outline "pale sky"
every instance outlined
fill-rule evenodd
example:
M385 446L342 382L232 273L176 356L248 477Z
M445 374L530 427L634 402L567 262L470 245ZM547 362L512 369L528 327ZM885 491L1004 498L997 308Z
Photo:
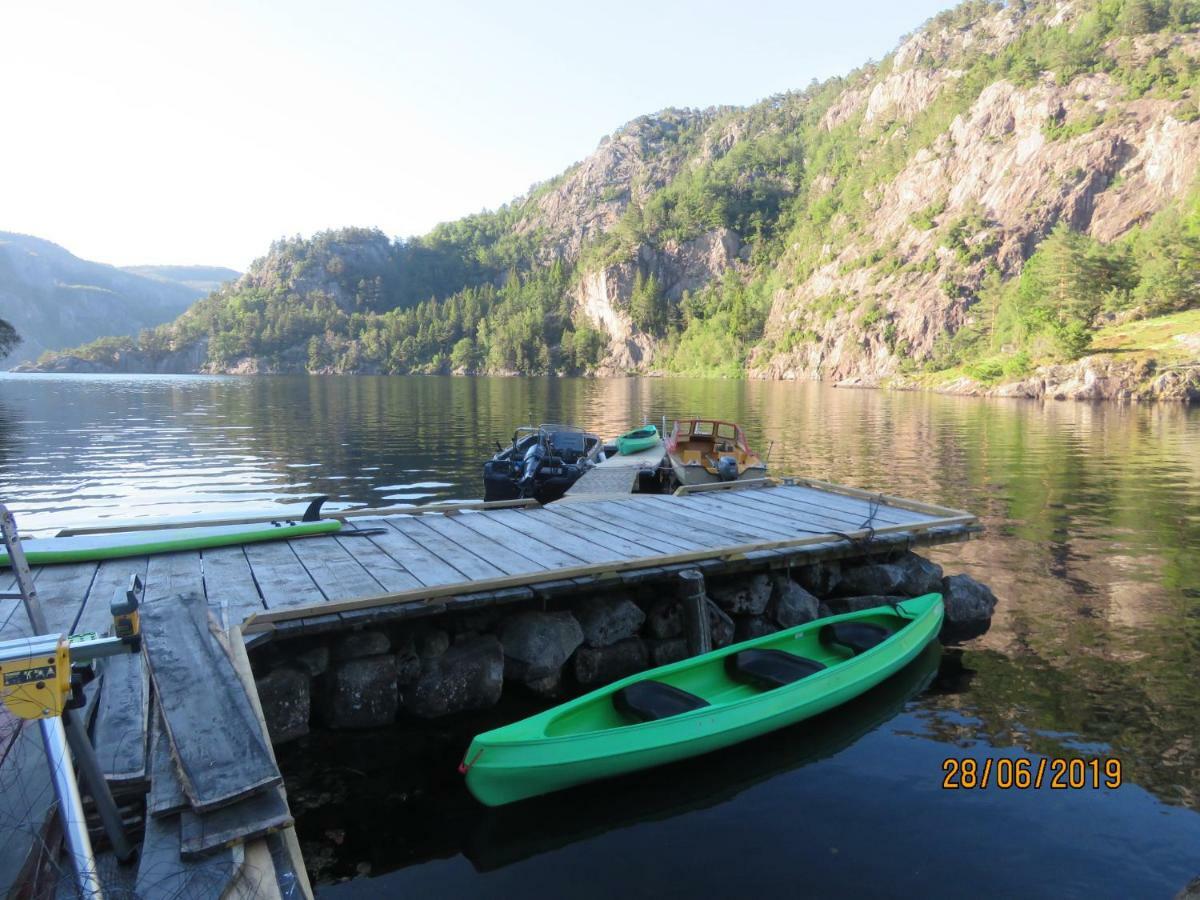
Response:
M332 2L125 2L118 0L0 0L0 117L0 229L44 236L84 258L116 264L214 264L243 269L278 237L345 225L377 226L393 237L421 234L437 223L504 203L592 152L600 138L636 116L671 106L743 105L877 59L947 3L943 0L736 3L605 0L601 2Z

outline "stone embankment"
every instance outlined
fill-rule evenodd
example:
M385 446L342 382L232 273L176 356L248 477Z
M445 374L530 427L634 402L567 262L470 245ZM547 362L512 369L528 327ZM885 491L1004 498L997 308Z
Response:
M427 719L494 706L507 689L555 698L599 686L642 670L684 659L688 654L682 605L666 584L594 595L560 609L496 608L433 618L417 623L269 644L255 657L256 682L273 740L278 744L306 735L311 727L339 730L378 728L409 718ZM986 632L997 600L988 588L964 574L945 576L940 566L910 551L889 557L819 563L792 569L789 573L758 573L710 580L706 600L714 648L726 646L823 617L937 591L944 594L947 615L940 639L951 644Z

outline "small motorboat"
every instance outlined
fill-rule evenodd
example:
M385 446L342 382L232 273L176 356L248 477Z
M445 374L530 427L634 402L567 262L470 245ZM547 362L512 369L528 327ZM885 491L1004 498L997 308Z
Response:
M602 459L603 444L597 435L573 426L545 424L536 426L523 426L515 430L510 447L501 447L497 441L497 453L484 464L485 501L532 498L543 504L557 500L586 471Z
M691 486L723 482L763 478L767 471L766 463L749 447L741 426L731 422L700 418L677 420L666 443L667 453L674 476L680 485Z
M652 448L660 443L659 435L657 427L651 423L618 436L615 441L619 454L624 455L633 455Z
M906 666L937 636L943 620L943 596L935 593L889 605L830 617L630 676L534 716L475 737L460 766L471 794L488 806L498 806L591 781L661 765L729 746L815 716L866 692Z

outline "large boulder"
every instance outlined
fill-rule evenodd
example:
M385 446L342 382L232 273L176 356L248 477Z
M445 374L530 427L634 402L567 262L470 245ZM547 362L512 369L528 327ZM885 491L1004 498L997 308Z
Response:
M837 596L850 597L866 595L903 595L907 570L898 564L877 562L866 562L851 566L844 566L836 590Z
M646 614L626 595L617 595L610 597L593 596L585 598L572 606L572 612L580 624L585 644L592 648L606 647L636 635L646 620Z
M651 665L657 667L680 661L689 656L686 638L679 637L664 639L649 639L645 641L649 654Z
M310 676L314 677L324 674L330 665L331 654L329 646L325 644L319 644L295 654L291 659L291 663L305 672Z
M332 729L358 729L379 727L391 723L396 717L398 701L395 661L389 654L343 661L333 666L325 676L325 689L322 694L321 711L325 724Z
M668 639L681 637L684 633L684 626L682 605L678 599L672 598L664 598L651 604L647 610L646 629L651 637L659 639Z
M944 643L964 641L982 635L988 630L997 601L993 592L985 585L965 574L943 577L941 589L945 605L945 616L940 636Z
M740 642L775 633L779 629L772 621L765 616L743 616L736 619L735 623L734 642Z
M526 681L541 679L556 673L583 641L583 633L579 623L569 612L550 612L530 611L520 613L502 621L497 630L504 654L505 677Z
M487 635L469 639L452 645L440 656L423 658L421 675L414 683L403 687L399 693L403 710L423 718L433 718L464 711L492 707L501 697L506 662L501 645L494 636Z
M768 616L781 628L791 628L812 620L817 617L819 609L819 599L786 575L776 574L771 576L772 586L772 595L767 611Z
M891 605L910 598L897 595L892 596L875 594L849 597L841 597L831 598L824 605L829 612L823 612L822 615L833 615Z
M581 647L575 652L574 667L576 677L580 684L587 685L608 683L648 668L649 664L649 657L645 643L639 638L631 638L601 648Z
M311 706L310 677L306 672L290 667L281 667L255 682L269 734L273 744L281 744L308 734Z
M771 596L771 580L765 572L750 576L714 581L708 588L708 595L717 605L730 614L759 616L764 613Z
M391 648L391 642L387 635L379 631L365 630L363 631L354 631L341 635L334 644L332 650L332 659L337 661L383 655L389 652Z
M941 591L944 573L941 566L911 551L907 551L894 563L900 566L904 573L899 592L912 597Z
M817 597L826 597L834 591L841 579L841 563L835 559L829 561L813 563L793 568L792 573L793 579L809 592Z

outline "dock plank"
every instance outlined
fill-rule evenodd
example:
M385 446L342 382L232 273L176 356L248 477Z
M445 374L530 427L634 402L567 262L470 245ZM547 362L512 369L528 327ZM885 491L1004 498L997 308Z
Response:
M97 562L48 566L44 567L35 585L49 631L70 634L86 600L98 568Z
M201 557L199 551L185 551L173 553L153 555L148 558L144 602L149 603L177 595L194 593L204 597L204 587Z
M618 533L607 532L601 528L584 513L577 512L577 507L585 504L563 504L556 507L552 505L538 512L538 519L553 531L560 531L586 543L594 544L596 549L589 551L588 563L599 564L610 561L635 559L654 553L649 548L630 539L624 532Z
M181 839L179 815L147 818L134 893L136 898L180 897L193 898L222 898L240 873L245 861L244 848L239 845L228 848L217 854L198 860L183 860L180 855Z
M114 787L138 784L147 777L148 749L149 678L139 653L104 658L97 663L99 690L92 730L92 739L102 772ZM149 561L147 556L101 562L75 626L76 633L110 634L112 629L111 601L116 591L125 589L135 573L145 579Z
M481 531L460 523L460 517L471 514L463 513L458 516L448 517L437 515L421 517L417 520L448 540L486 560L505 574L512 575L531 572L544 571L548 566L530 556L523 555Z
M331 601L378 594L383 590L381 584L342 546L334 540L312 538L289 541L295 554L325 597Z
M870 508L872 502L864 498L860 498L798 485L782 485L772 491L778 497L792 499L822 508L839 509L852 514L866 513ZM887 524L905 524L922 522L934 517L888 505L882 503L879 507L879 519Z
M543 568L576 566L587 561L586 557L569 552L573 548L581 553L585 552L570 539L563 540L563 536L543 527L528 528L524 531L518 530L518 521L495 518L485 511L459 514L457 521L464 527L471 529L521 555L544 564Z
M855 530L850 525L816 516L787 517L755 504L746 505L730 492L718 498L704 495L687 496L676 499L685 508L740 524L746 524L771 530L783 537L799 534L818 535L838 531Z
M365 536L348 538L339 536L335 539L348 552L388 591L405 590L421 586L421 582L403 566ZM344 528L342 532L360 530L356 527Z
M287 541L273 541L246 545L244 551L252 570L261 595L268 610L274 610L319 604L326 599L308 571L300 561Z
M152 723L150 735L150 787L146 802L148 815L155 817L176 814L189 807L163 725L161 714L156 705L152 713Z
M644 514L639 513L636 507L626 502L602 501L587 505L585 515L594 516L599 520L620 529L621 534L626 535L635 530L638 542L656 551L663 553L683 552L715 546L719 541L702 532L698 533L694 530L687 530L686 535L670 528L669 523L664 523L660 518L656 526L647 529Z
M779 540L782 536L774 529L766 529L749 523L733 521L725 517L717 518L679 503L680 497L669 498L650 495L636 502L655 505L665 517L679 523L681 527L703 533L707 536L718 539L718 545L745 545Z
M499 577L505 574L497 567L446 538L421 521L421 517L399 517L387 521L390 526L417 543L465 576L462 580L483 579Z
M463 573L393 527L386 518L358 520L361 527L382 528L384 533L370 536L368 540L409 572L424 586L447 584L468 580Z
M266 606L258 590L249 561L242 546L231 546L202 551L202 572L206 597L211 608L222 610L223 626L239 624L252 614L264 610Z
M184 791L194 809L207 812L282 782L280 773L259 730L249 698L239 682L228 654L214 636L207 607L201 594L193 593L145 604L142 612L143 654L151 674L173 756L179 769ZM195 690L198 683L204 684L204 690Z
M794 517L806 518L828 522L831 527L842 531L859 529L864 516L854 512L848 512L838 508L821 507L801 501L786 498L765 491L747 490L726 492L720 496L733 504L750 505L756 508L780 514L788 514ZM694 495L699 497L716 495Z
M820 528L829 533L862 531L870 515L858 519L835 516L825 512L781 505L771 502L758 501L749 496L750 492L745 492L744 497L732 493L723 499L726 505L746 509L757 515L766 515L780 521L811 530ZM889 524L876 519L873 524L877 527Z
M601 562L616 558L624 558L628 552L621 544L615 547L602 544L585 532L563 527L559 517L555 516L552 510L548 508L533 515L519 511L500 511L479 514L519 536L527 534L541 545L553 547L555 552L562 555L563 561L557 567L570 568L584 563ZM548 562L559 557L551 555L546 557Z

